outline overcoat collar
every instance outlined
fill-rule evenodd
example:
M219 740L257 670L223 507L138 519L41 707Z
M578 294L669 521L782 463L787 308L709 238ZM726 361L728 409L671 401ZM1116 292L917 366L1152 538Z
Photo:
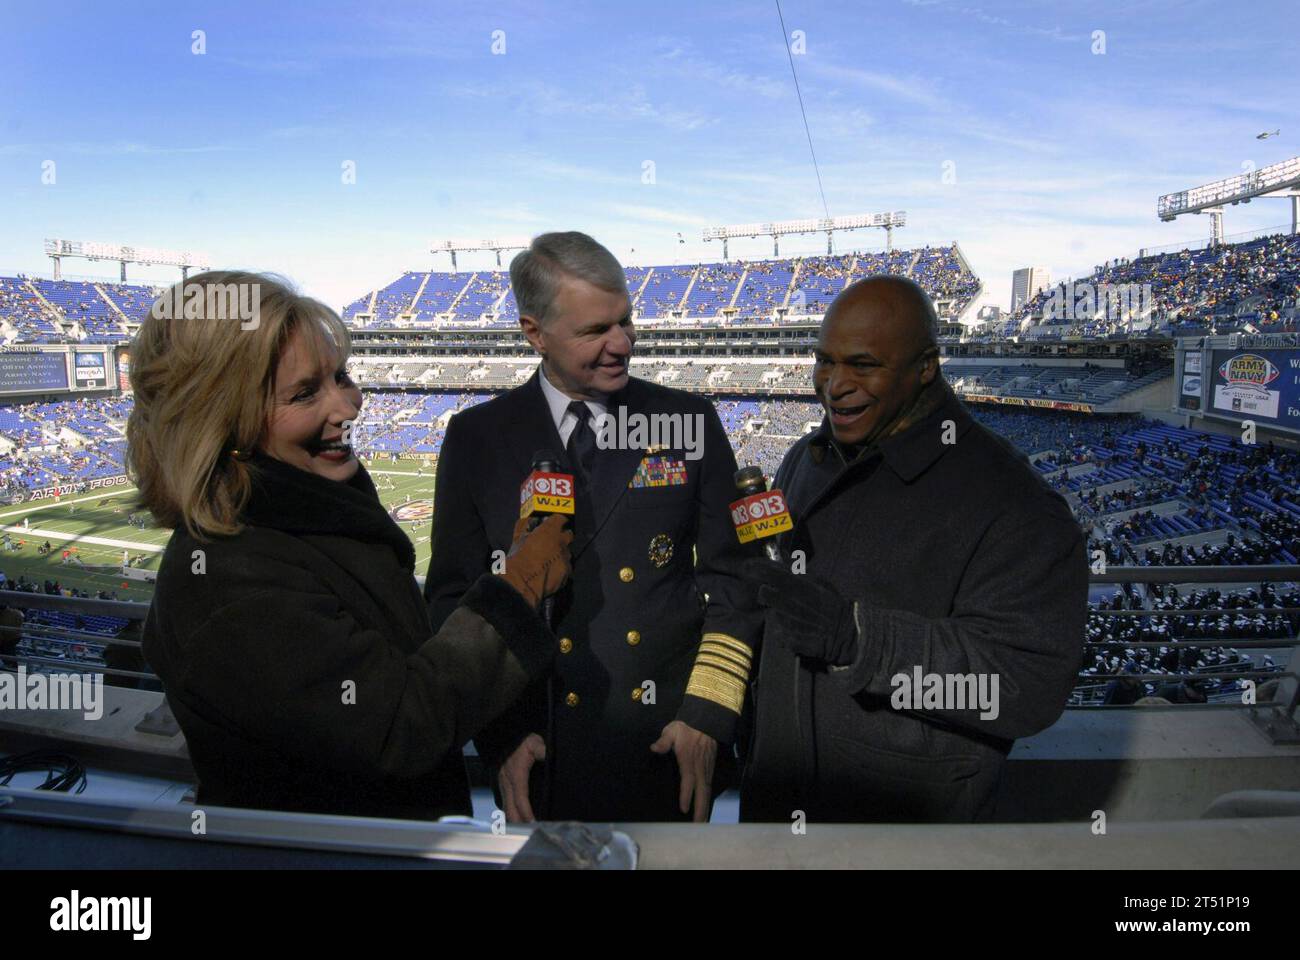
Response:
M849 465L870 459L871 453L878 452L889 467L907 484L926 471L965 434L974 421L946 382L941 381L939 387L942 398L937 407L922 419L901 432L882 441L872 450L864 450ZM830 451L834 441L828 418L824 417L810 442L812 456L819 463ZM945 421L952 421L952 430L944 429Z
M258 451L251 457L252 493L241 515L247 523L296 535L340 536L390 546L404 567L414 571L414 550L409 539L384 508L369 474L361 463L352 478L344 482L329 479L298 468Z

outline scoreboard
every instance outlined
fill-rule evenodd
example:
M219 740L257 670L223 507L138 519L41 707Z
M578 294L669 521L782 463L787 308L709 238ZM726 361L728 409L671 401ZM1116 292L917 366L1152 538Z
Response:
M1210 337L1180 345L1177 360L1178 405L1184 412L1198 412L1205 416L1242 422L1247 421L1300 436L1300 338L1293 334Z
M115 369L112 346L59 345L48 347L19 347L0 351L0 396L13 396L66 393L104 389L110 386L109 372Z

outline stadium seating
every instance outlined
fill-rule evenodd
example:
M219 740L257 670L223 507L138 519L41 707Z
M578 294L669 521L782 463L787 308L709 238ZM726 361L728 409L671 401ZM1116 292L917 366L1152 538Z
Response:
M24 278L0 278L0 330L5 330L6 339L13 342L34 344L64 342L68 338L51 318L53 311L43 303L33 287Z
M120 397L0 406L0 438L14 442L14 450L0 458L0 498L9 501L31 489L61 482L74 482L119 475L125 471L125 449L124 422L130 403Z
M960 316L980 289L980 283L954 246L834 256L625 268L636 317L643 322L681 317L705 325L726 322L769 322L785 307L792 318L820 314L847 281L876 273L914 275L931 293L945 316ZM519 311L505 270L471 273L407 273L374 294L375 313L370 314L371 295L356 299L345 308L342 316L360 329L377 330L393 326L398 315L415 313L414 326L442 327L515 327Z
M85 331L87 342L117 342L125 339L126 331L118 311L102 296L93 283L78 281L56 281L39 279L32 282L48 302L61 312L66 321L81 324Z
M1229 564L1296 563L1300 552L1300 454L1129 416L1110 417L972 404L973 415L1027 453L1047 482L1068 498L1087 537L1089 548L1116 564ZM1134 586L1095 597L1081 654L1086 677L1074 691L1075 703L1112 703L1126 691L1198 702L1239 696L1240 682L1229 677L1182 680L1177 675L1279 670L1265 654L1239 653L1230 643L1264 637L1293 638L1300 624L1300 591L1293 585L1264 585L1222 595L1210 586L1179 597L1172 586ZM33 488L122 473L124 459L123 421L130 408L129 397L0 406L0 438L13 442L16 451L0 459L0 495L11 502ZM473 392L400 390L368 391L357 435L358 450L370 457L435 454L440 448L449 416L514 384L532 368L490 359L439 361L421 363L423 373L459 365L474 384ZM754 464L773 476L793 442L821 422L821 406L810 400L739 395L716 398L716 408L741 465ZM638 366L639 375L674 375L673 383L705 387L722 371L746 384L761 376L765 365L651 362ZM1047 387L1067 382L1074 370L1036 368L1029 380ZM364 361L387 376L406 376L410 364ZM993 377L1012 390L1025 369L1008 365ZM1150 612L1124 619L1103 616L1105 609L1122 608ZM79 628L111 634L115 624L86 621ZM1204 610L1204 616L1163 614L1175 606ZM1180 640L1215 640L1209 647L1179 649ZM1223 611L1250 606L1265 611L1224 617ZM1129 681L1122 678L1139 673L1170 680Z
M127 318L128 322L137 323L142 320L161 290L150 286L127 284L99 283L99 287Z
M995 328L981 334L995 337L1018 333L1032 339L1051 339L1065 336L1102 337L1131 335L1134 331L1180 336L1235 332L1294 332L1300 328L1300 236L1272 235L1234 244L1153 255L1132 260L1115 260L1098 267L1088 276L1043 290ZM1072 305L1062 317L1062 304L1082 305L1084 314L1089 313L1089 296L1102 303L1107 289L1117 289L1128 284L1129 302L1145 307L1136 317L1112 316L1103 308L1098 316L1079 315ZM1150 296L1147 304L1145 288L1149 286Z

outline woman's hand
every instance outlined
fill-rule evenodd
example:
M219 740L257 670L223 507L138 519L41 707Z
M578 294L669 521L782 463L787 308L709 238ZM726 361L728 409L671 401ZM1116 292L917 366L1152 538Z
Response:
M525 532L529 518L521 518L514 529L514 540L506 560L506 570L501 576L536 609L544 598L558 591L569 578L571 573L569 549L574 534L565 528L566 517L552 514L530 532Z

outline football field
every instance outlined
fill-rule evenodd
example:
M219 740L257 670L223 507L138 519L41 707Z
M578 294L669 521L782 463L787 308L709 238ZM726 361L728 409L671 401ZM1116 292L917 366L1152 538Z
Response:
M94 594L100 590L115 592L120 599L148 601L153 593L151 584L122 577L124 551L136 569L155 570L171 531L154 525L148 518L143 528L128 523L136 488L123 486L96 493L63 496L58 503L52 500L0 508L0 531L9 539L0 544L0 570L12 581L22 575L40 585L47 579ZM383 503L416 547L416 573L423 575L430 557L430 523L434 483L432 467L413 460L393 462L383 459L366 464ZM47 541L50 546L48 553L41 551Z

